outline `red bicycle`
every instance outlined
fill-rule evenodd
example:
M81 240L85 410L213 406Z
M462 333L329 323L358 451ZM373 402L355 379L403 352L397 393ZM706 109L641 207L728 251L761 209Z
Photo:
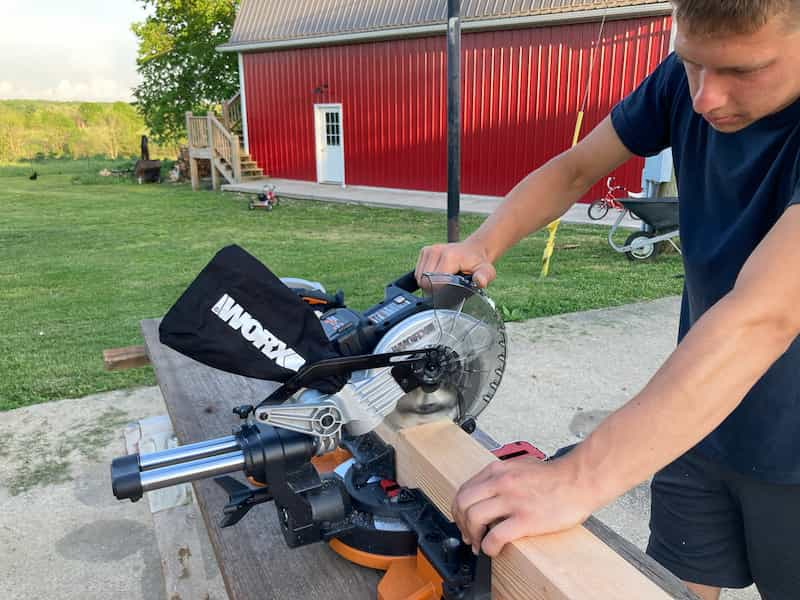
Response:
M627 189L621 185L614 185L614 177L608 177L606 183L607 187L607 191L604 197L590 203L588 210L588 215L591 220L600 220L604 218L612 208L617 210L624 211L625 209L621 203L617 201L617 191L627 195Z

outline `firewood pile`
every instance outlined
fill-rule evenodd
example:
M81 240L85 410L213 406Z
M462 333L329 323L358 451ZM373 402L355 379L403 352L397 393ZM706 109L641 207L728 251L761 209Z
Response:
M191 181L189 157L189 148L184 146L180 148L178 158L175 164L175 168L177 171L177 176L176 181ZM210 161L202 159L197 161L199 177L202 178L211 178Z

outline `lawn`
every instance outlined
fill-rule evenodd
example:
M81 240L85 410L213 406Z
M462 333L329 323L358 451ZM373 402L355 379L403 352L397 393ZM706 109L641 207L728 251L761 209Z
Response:
M444 239L447 224L445 214L285 200L272 213L247 210L246 201L231 194L191 192L186 185L148 185L99 183L91 174L103 166L78 161L64 164L42 164L36 181L28 180L28 166L0 165L0 395L0 409L9 409L44 401L155 383L151 368L109 373L102 369L101 350L140 343L139 319L161 316L219 248L234 242L244 247L281 276L299 276L323 282L329 289L344 288L349 305L361 310L380 299L385 283L413 268L420 246ZM498 279L489 290L506 319L520 319L647 300L679 293L682 285L680 256L667 254L650 264L632 264L607 246L604 227L562 225L549 279L537 279L545 234L529 236L498 263ZM482 217L461 216L464 236L480 224Z
M132 167L137 159L133 158L128 160L123 159L113 160L103 157L94 157L72 160L60 159L33 159L14 162L0 162L0 178L13 177L28 177L35 172L40 176L69 175L74 179L94 178L100 170L107 168Z

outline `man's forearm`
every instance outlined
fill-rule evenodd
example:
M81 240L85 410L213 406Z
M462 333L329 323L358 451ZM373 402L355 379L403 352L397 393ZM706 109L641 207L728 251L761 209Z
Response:
M483 248L490 261L494 262L509 248L527 235L540 229L559 217L586 192L593 182L583 181L567 167L568 161L563 155L552 160L527 176L509 192L500 207L466 240Z
M731 293L711 309L698 321L671 356L642 391L624 406L605 420L574 452L564 458L564 465L596 500L599 508L645 479L692 447L724 420L737 406L752 386L793 341L797 333L776 318L759 310L753 310L752 299L738 298Z

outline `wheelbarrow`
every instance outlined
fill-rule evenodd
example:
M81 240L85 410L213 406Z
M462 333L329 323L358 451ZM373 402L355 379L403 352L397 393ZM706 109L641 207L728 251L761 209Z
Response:
M624 206L625 210L621 212L612 226L608 236L609 243L614 250L620 253L624 253L629 260L636 261L642 261L650 259L658 255L669 243L681 254L680 246L674 241L679 235L679 201L677 197L664 197L660 198L619 198L618 201ZM623 246L618 245L613 238L624 217L629 212L643 222L646 229L629 234Z

